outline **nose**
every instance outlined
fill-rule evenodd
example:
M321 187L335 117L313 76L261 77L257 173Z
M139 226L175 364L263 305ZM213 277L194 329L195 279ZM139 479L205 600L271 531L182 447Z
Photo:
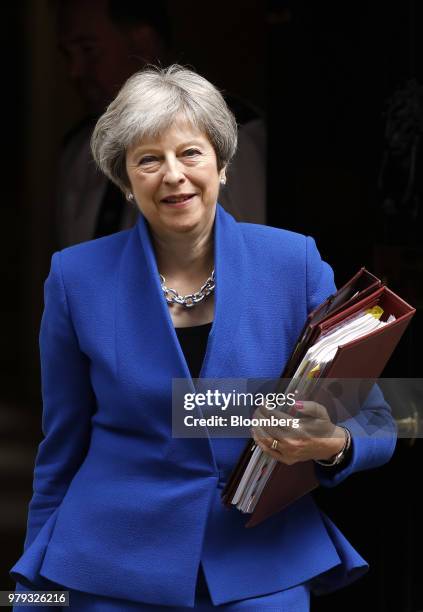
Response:
M185 177L182 166L179 161L175 158L171 159L167 159L165 163L164 168L163 182L170 185L174 185L183 183L185 181Z

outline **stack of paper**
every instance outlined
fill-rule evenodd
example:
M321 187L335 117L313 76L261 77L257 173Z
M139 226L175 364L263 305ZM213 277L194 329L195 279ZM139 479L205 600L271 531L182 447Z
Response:
M315 385L317 378L323 376L339 348L363 336L396 320L395 315L390 315L386 321L379 320L384 311L378 305L370 309L361 311L335 326L321 336L319 340L308 349L286 389L286 393L297 391L297 396L306 397L312 390ZM250 460L237 488L231 503L243 512L252 513L266 484L278 462L264 453L260 447L256 446Z
M284 381L283 393L296 392L297 399L308 399L323 378L355 378L376 380L382 371L414 314L415 310L363 267L353 278L309 315L302 333L292 354L281 375L282 379L290 378L288 385ZM246 526L252 527L318 486L313 461L301 462L289 466L270 457L255 444L254 440L249 440L222 494L223 501L228 507L233 505L241 511L252 515Z

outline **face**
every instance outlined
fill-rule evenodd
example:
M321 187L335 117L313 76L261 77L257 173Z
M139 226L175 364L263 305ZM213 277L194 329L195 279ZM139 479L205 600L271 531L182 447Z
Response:
M213 147L205 134L181 119L174 122L172 126L159 137L141 141L126 152L126 167L132 193L141 211L148 221L153 231L160 236L169 236L169 234L206 231L212 227L215 213L220 181L224 174L224 169L218 172L216 155Z
M145 27L124 31L118 28L109 18L107 8L107 0L62 0L59 4L57 19L58 45L65 58L69 78L85 106L88 113L95 115L102 113L107 105L114 97L126 79L145 64L136 58L143 58L144 62L152 61L153 57L160 56L152 41L150 28Z

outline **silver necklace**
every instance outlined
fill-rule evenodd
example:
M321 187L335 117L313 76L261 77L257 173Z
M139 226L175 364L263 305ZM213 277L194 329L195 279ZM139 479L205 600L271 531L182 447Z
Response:
M214 268L211 275L198 291L192 294L189 294L182 296L174 289L166 287L164 276L160 275L161 286L166 300L168 304L177 303L187 308L191 308L205 299L208 295L212 293L215 287L215 272Z

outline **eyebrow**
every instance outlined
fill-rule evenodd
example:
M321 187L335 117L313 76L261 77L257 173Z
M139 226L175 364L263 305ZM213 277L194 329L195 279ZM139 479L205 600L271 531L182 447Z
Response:
M136 155L140 154L143 150L152 151L156 151L160 149L160 147L153 145L145 144L143 144L138 146L133 150L132 155ZM202 144L199 140L191 140L184 143L181 143L177 148L179 149L188 147L193 146L203 146L203 142Z

